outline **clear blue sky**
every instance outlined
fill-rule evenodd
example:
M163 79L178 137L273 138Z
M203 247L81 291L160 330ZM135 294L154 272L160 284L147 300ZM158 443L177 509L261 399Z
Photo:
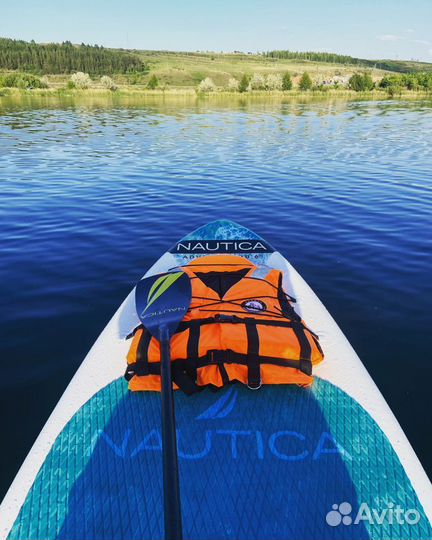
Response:
M2 3L0 15L0 36L45 42L70 40L75 43L88 43L114 47L151 49L233 51L259 51L275 49L330 51L368 58L416 59L432 62L432 0L215 0L211 1L195 0L77 0L68 3L61 0L17 0Z

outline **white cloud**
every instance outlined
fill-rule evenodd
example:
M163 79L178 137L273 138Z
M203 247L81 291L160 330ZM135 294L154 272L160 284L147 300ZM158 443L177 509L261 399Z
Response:
M424 45L431 45L432 43L429 41L428 40L414 39L415 40L410 40L411 42Z
M410 29L406 29L405 32L408 33L413 33L414 31L414 29L408 28Z
M397 41L401 39L402 39L402 37L398 35L390 34L383 34L376 37L381 41Z
M428 52L432 57L432 48L428 50Z

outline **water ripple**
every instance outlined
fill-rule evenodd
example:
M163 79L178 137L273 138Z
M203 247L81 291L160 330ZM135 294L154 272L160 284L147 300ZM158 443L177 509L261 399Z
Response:
M31 401L42 392L50 396L50 408L61 393L89 346L136 279L177 238L211 219L232 218L259 232L290 258L322 298L352 342L385 395L430 472L432 443L412 419L421 418L429 407L427 382L432 374L432 367L426 361L430 354L431 245L432 159L432 109L426 103L384 102L244 105L236 107L212 106L205 102L179 107L165 104L128 108L89 108L74 106L26 109L2 107L0 114L0 204L2 263L0 269L3 327L1 377L3 396L19 397L43 423L45 406ZM21 427L28 436L36 429L30 419ZM18 365L20 380L13 375Z

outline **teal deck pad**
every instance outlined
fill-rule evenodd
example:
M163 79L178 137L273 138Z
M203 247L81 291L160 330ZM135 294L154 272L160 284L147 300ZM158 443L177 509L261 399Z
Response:
M236 384L214 393L208 391L189 397L179 392L175 393L177 417L184 535L185 539L336 538L431 538L432 531L403 468L385 436L373 420L353 399L327 381L316 380L311 390L289 386L266 386L255 392ZM29 493L9 538L107 539L163 538L163 520L160 414L160 395L156 393L130 393L123 379L118 379L100 391L79 410L57 438ZM338 520L332 505L348 503L352 508L346 519L353 519L362 503L378 509L386 508L389 503L421 512L420 521L415 525L354 523L331 526L326 521Z

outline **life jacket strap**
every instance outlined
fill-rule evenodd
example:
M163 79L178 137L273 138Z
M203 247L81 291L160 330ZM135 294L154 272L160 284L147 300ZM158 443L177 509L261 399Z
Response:
M200 386L196 384L196 374L198 369L204 367L211 365L217 365L224 373L222 379L224 386L230 382L228 374L225 368L225 364L239 364L248 366L248 386L252 389L258 389L261 385L261 381L260 368L262 364L270 364L283 367L298 369L308 375L312 374L312 366L310 360L304 360L304 362L282 358L237 353L231 350L209 350L205 356L183 359L173 359L171 364L172 368L172 377L175 384L188 395L201 391L206 386ZM160 375L161 370L159 362L137 362L127 365L125 377L128 382L134 375L142 376L151 375Z
M261 375L259 355L259 336L257 326L256 324L247 324L246 326L248 349L247 355L249 360L248 367L248 381L247 386L251 389L257 389L261 387Z
M319 339L317 334L310 329L300 320L292 321L282 320L260 319L249 317L239 317L235 315L216 314L215 316L201 319L195 319L187 321L182 321L177 328L176 333L179 333L188 329L196 323L199 323L199 326L217 323L220 324L245 324L281 327L292 328L296 325L300 325L312 335L317 340ZM137 331L143 328L142 324L134 329L126 338L127 339L134 336Z
M311 330L300 320L295 320L291 321L285 320L281 320L261 319L250 317L239 317L235 315L216 314L215 316L201 319L196 319L188 321L182 321L178 327L176 333L179 333L191 327L193 323L198 322L200 326L211 324L234 324L257 325L291 328L292 328L296 325L299 325L309 332L313 336L318 339L318 336Z

